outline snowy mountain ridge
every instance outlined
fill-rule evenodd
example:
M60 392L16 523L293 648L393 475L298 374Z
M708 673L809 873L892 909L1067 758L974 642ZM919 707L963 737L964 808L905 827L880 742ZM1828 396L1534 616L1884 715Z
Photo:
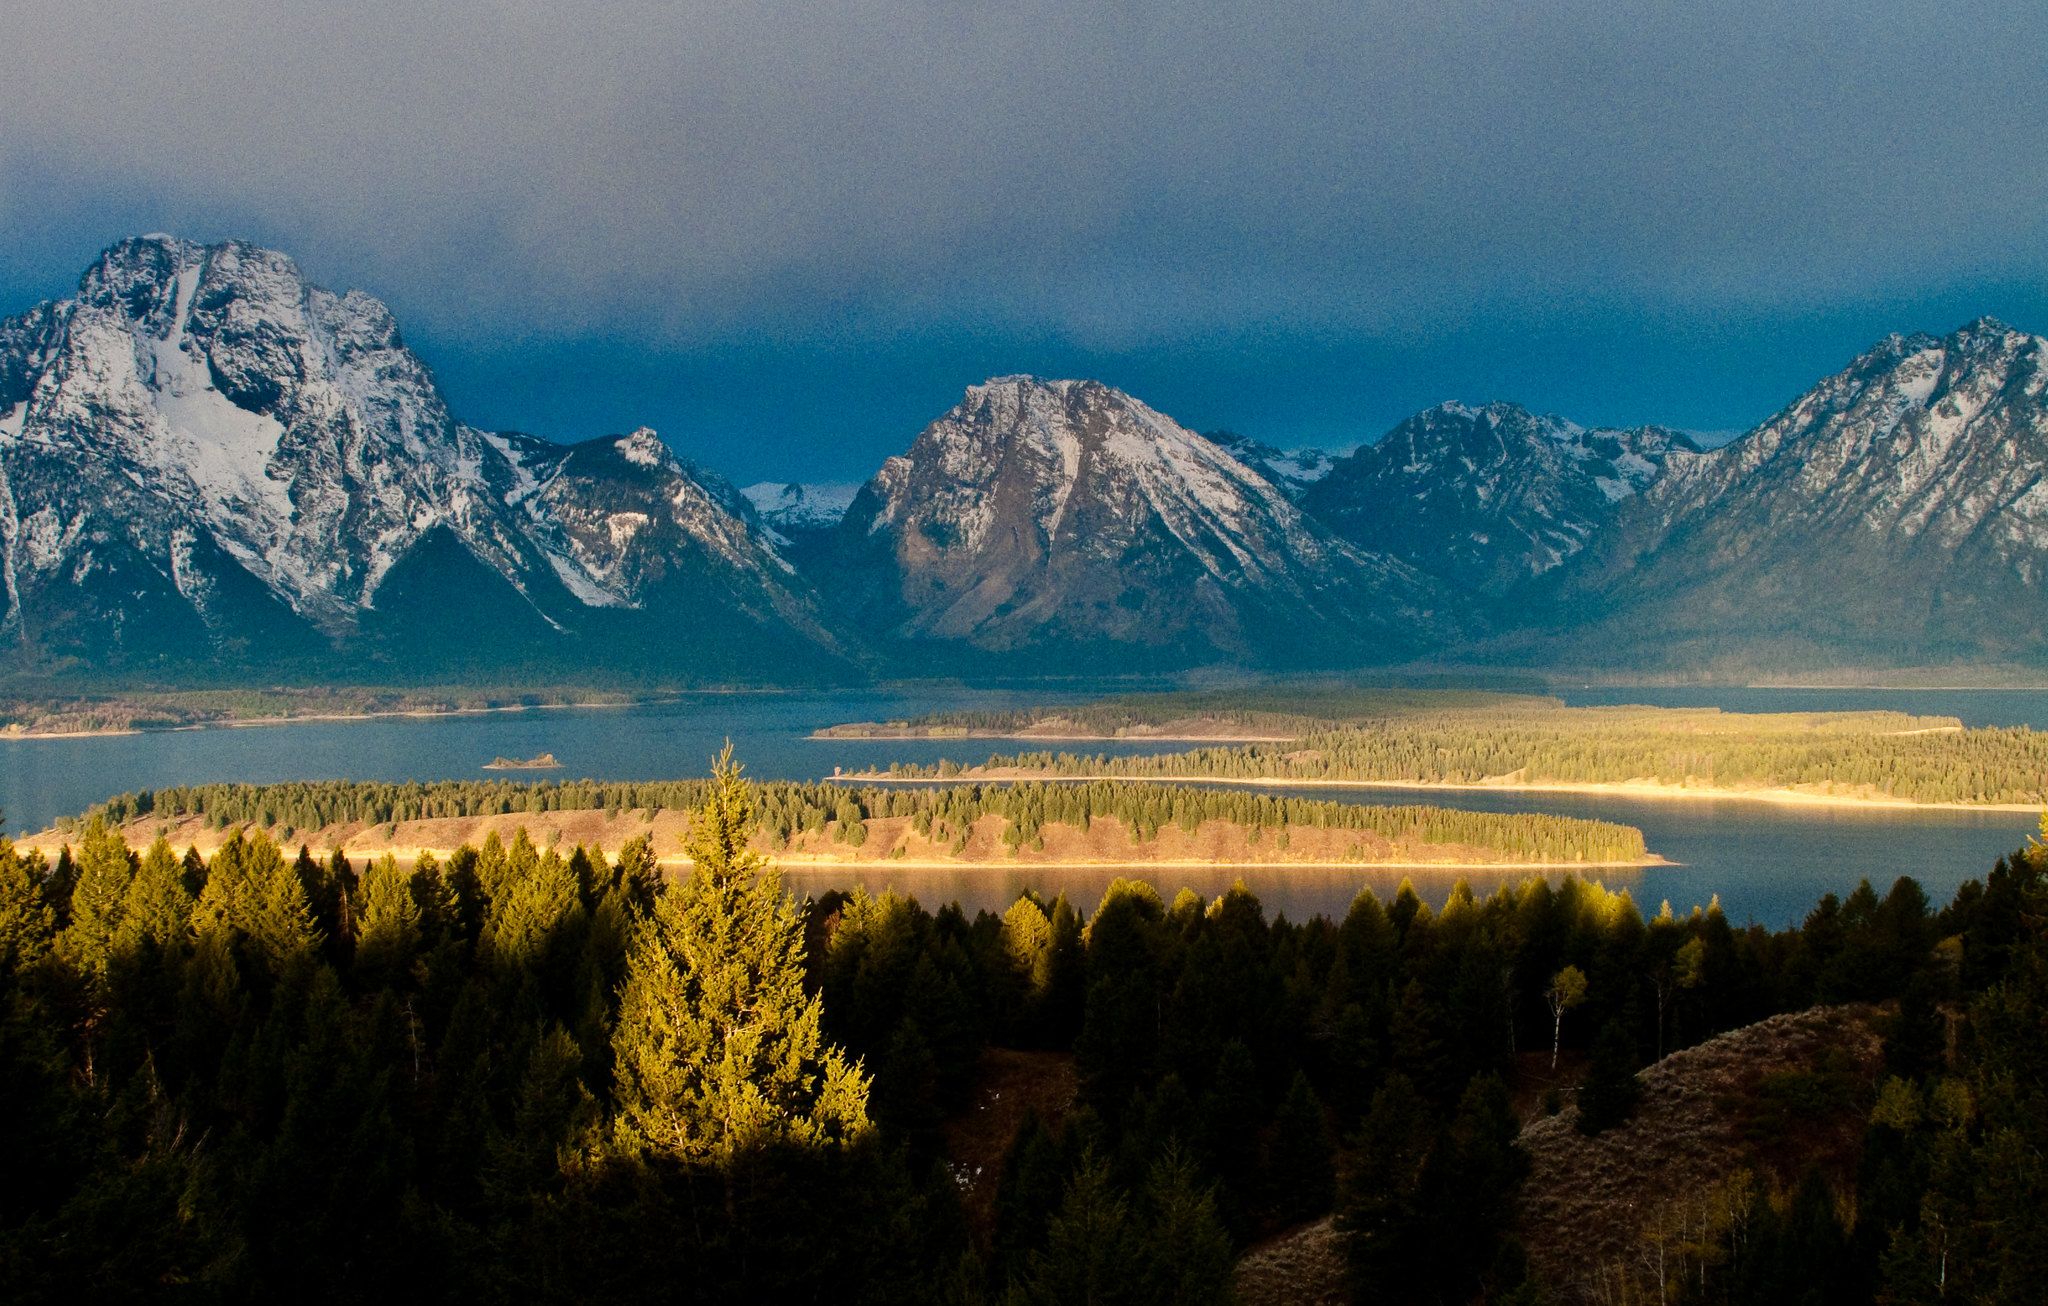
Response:
M2048 614L2040 588L2048 573L2048 341L1983 317L1944 337L1892 334L1737 441L1673 465L1566 579L1566 597L1593 640L1621 652L1636 646L1620 632L1629 624L1723 647L1770 648L1787 661L1833 659L1908 663L1981 659L2032 660L2048 642Z
M1499 402L1478 406L1452 402L1436 405L1398 424L1381 439L1344 457L1304 495L1304 507L1358 547L1383 550L1474 595L1501 595L1546 574L1582 550L1612 520L1619 506L1699 454L1696 445L1680 432L1664 428L1590 429L1557 416L1533 414L1519 405Z
M275 636L300 623L328 642L348 642L378 608L391 575L445 534L460 547L450 558L493 575L548 629L571 632L584 609L641 609L663 570L632 547L642 531L740 579L731 587L741 607L810 622L787 565L736 491L686 466L650 431L565 448L521 435L486 433L458 422L381 303L357 291L339 295L307 284L288 257L239 242L208 246L153 236L111 246L82 277L76 298L41 306L0 325L0 571L6 585L0 635L19 648L94 657L97 644L134 645L145 661L182 645L233 640L237 623ZM571 473L599 458L601 447L618 455L606 487L641 482L630 506L614 507ZM159 629L152 635L133 618L146 609Z

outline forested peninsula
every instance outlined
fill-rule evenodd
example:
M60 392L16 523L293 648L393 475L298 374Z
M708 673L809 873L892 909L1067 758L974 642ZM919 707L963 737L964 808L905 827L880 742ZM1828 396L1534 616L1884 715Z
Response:
M1262 708L1231 717L1218 706L1212 720L1237 720L1247 732L1289 720L1309 727L1281 743L1269 740L1134 757L1043 751L991 756L981 764L891 765L885 775L897 780L1001 779L1065 777L1297 784L1366 784L1605 791L1638 796L1709 796L1803 802L1938 805L2036 810L2048 802L2048 736L2023 727L1967 729L1957 719L1886 712L1743 714L1711 709L1567 707L1554 700L1486 696L1483 704L1443 701L1418 693L1392 706L1367 694L1342 712L1273 714ZM1092 723L1104 738L1187 706L1169 694L1149 703L1099 705L1092 711L1060 708L1008 718ZM904 725L941 732L960 727L959 713Z
M1191 787L1100 782L909 786L772 782L759 784L751 845L787 864L1283 865L1304 864L1451 866L1638 866L1657 862L1637 829L1609 822L1538 814L1485 813L1425 806L1368 806ZM706 781L586 782L455 781L393 784L346 782L194 786L123 795L93 809L84 820L102 820L139 847L162 833L179 846L210 850L247 826L264 830L275 840L362 857L392 853L406 859L524 835L540 846L611 848L642 840L658 861L680 862L691 812L704 801ZM22 840L55 853L71 832L55 829Z

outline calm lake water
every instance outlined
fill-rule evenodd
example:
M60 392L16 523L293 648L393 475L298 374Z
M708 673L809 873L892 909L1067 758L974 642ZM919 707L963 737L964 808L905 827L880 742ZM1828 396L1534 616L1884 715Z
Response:
M987 741L817 741L806 736L820 726L851 720L883 720L952 707L1000 707L1073 700L1073 693L918 688L802 694L703 695L672 704L625 709L578 709L196 730L68 740L0 740L0 802L10 830L37 829L115 793L189 783L310 779L414 780L487 777L481 766L497 755L523 757L550 750L563 762L557 777L656 779L700 774L727 737L758 779L812 779L897 761L978 760L1002 745ZM1483 810L1540 811L1613 820L1641 827L1651 850L1681 865L1601 874L1651 909L1667 898L1679 912L1718 895L1732 920L1781 925L1798 920L1824 892L1845 893L1866 876L1882 889L1899 875L1913 875L1937 902L2025 841L2036 820L2024 814L1793 809L1741 802L1446 791L1438 794L1364 788L1300 790L1304 796L1371 803L1427 802ZM1573 703L1647 703L1747 711L1887 709L1959 717L1971 725L2048 725L2048 693L2033 691L1600 690L1565 691ZM931 904L957 899L970 908L1006 906L1025 887L1062 891L1091 908L1114 868L1060 871L996 868L928 871L889 869L864 872L809 870L787 874L791 887L814 893L860 880L873 890L891 886ZM1409 874L1425 897L1441 901L1455 874L1338 868L1178 868L1151 876L1168 896L1183 885L1213 896L1241 873L1273 913L1340 913L1364 886L1390 893ZM1162 751L1158 743L1086 746L1115 754ZM1475 891L1499 883L1499 875L1470 874Z

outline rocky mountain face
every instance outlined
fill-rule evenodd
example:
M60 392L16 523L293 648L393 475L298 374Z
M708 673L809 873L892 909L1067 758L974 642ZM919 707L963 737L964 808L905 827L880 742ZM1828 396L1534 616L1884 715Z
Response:
M111 247L82 278L77 296L0 323L0 639L17 659L40 667L277 666L354 658L398 670L461 645L464 664L575 663L586 630L613 631L619 612L650 612L677 571L697 573L693 597L717 596L671 632L670 660L687 663L694 627L715 631L720 607L749 629L767 621L805 656L834 657L803 590L739 496L683 467L646 433L567 449L459 424L382 304L360 292L338 295L308 285L284 255L240 243L207 246L148 236Z
M1403 421L1379 441L1342 458L1304 494L1303 506L1353 545L1395 556L1475 599L1494 598L1522 588L1574 556L1607 527L1623 504L1700 451L1688 436L1665 428L1586 429L1559 417L1537 415L1509 402L1476 407L1447 402Z
M1340 457L1326 450L1310 448L1284 450L1233 431L1220 430L1202 433L1205 437L1260 474L1299 504L1311 487L1328 475Z
M1676 464L1564 578L1565 619L1585 629L1574 652L1654 665L1716 657L1790 665L1913 664L1985 659L2039 662L2048 640L2048 351L2048 341L1984 318L1948 336L1892 335L1747 435L1715 451Z
M1093 667L1103 671L1224 659L1263 664L1324 661L1360 663L1400 656L1446 628L1438 595L1406 566L1336 539L1301 512L1279 487L1225 449L1101 383L1011 376L979 384L859 491L840 526L810 556L823 588L859 626L896 648L967 648L1025 667Z
M839 524L860 488L859 484L761 482L746 487L739 492L748 500L761 520L779 540L790 542L833 529Z

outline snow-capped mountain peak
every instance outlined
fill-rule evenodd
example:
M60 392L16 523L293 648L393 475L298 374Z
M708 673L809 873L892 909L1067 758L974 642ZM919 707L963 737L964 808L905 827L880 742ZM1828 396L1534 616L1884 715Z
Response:
M642 427L613 442L622 457L636 465L651 468L673 467L680 465L674 454L652 428Z
M1405 570L1356 553L1311 523L1280 488L1224 448L1101 382L1005 375L968 388L959 404L923 430L904 455L889 459L856 498L836 535L841 559L892 577L891 591L868 602L869 616L897 637L963 639L986 649L1005 650L1084 637L1157 648L1194 641L1242 651L1270 645L1279 631L1259 630L1248 613L1292 607L1295 641L1306 649L1332 626L1377 628L1383 613L1345 610L1334 594L1379 586L1401 607L1415 602L1415 585Z
M454 421L427 368L405 345L387 308L363 292L336 294L308 284L289 257L238 241L208 246L157 235L124 241L106 250L82 276L77 296L0 323L0 572L6 582L4 632L18 645L76 643L81 652L138 638L128 613L141 593L182 647L194 640L179 624L196 618L206 643L253 622L284 640L297 625L346 642L385 604L387 583L408 560L433 556L435 568L479 568L545 627L567 633L583 608L639 608L644 576L615 557L583 548L567 521L586 515L570 451L530 437L486 433ZM648 521L655 535L702 550L705 566L730 567L778 594L743 602L766 611L802 607L785 589L787 569L734 491L687 468L650 430L604 443L613 460L661 487Z
M1571 579L1574 600L1601 613L1626 613L1628 623L1692 640L1739 643L1757 656L1912 662L1988 657L2018 660L2037 656L2048 631L2038 589L2048 573L2048 341L1983 317L1946 336L1891 334L1742 438L1686 461L1629 508L1617 530ZM1619 616L1594 623L1609 654L1633 648Z

